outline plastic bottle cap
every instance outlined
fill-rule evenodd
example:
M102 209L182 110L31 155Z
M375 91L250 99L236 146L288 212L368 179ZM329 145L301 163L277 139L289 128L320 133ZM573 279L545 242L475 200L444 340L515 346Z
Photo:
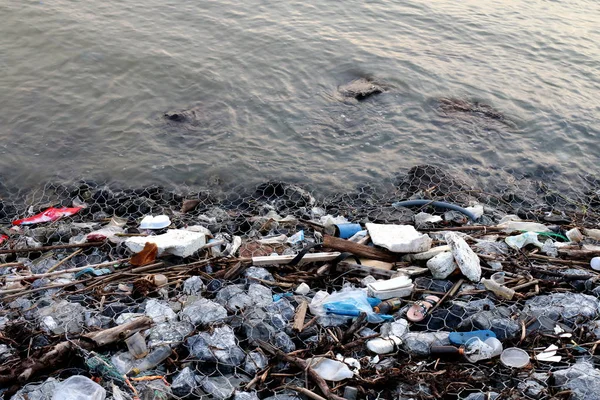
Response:
M529 364L530 358L527 352L521 349L515 347L511 347L504 350L500 357L501 361L505 366L515 368L521 368Z
M593 257L591 260L590 265L593 270L600 271L600 257Z

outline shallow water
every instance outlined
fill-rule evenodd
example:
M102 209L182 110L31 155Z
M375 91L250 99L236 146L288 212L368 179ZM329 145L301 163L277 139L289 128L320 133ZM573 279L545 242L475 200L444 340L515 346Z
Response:
M600 3L590 0L558 1L372 1L270 2L262 0L232 1L141 0L85 2L62 0L16 2L0 0L0 179L6 186L34 187L44 183L84 178L135 185L215 185L275 178L307 183L324 190L348 188L359 182L378 180L411 166L428 162L470 170L511 168L541 175L550 170L565 180L583 172L597 172L600 150ZM339 98L337 87L361 76L388 84L389 91L361 102ZM438 98L454 98L485 103L504 115L507 123L468 113L445 113L438 110ZM164 111L194 109L197 120L182 124L163 119Z

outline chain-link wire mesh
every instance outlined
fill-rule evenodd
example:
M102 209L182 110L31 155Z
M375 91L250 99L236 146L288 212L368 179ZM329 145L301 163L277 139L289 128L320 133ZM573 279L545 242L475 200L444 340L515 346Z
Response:
M393 207L395 201L415 198L446 201L464 206L483 204L485 212L477 226L493 226L506 214L558 226L559 236L569 227L596 228L600 220L600 180L588 174L566 184L553 171L540 171L539 176L522 176L511 170L461 171L425 165L346 193L321 195L307 187L281 182L198 191L183 187L175 191L157 187L123 189L83 181L73 185L48 184L42 189L25 193L4 188L0 202L0 219L4 235L0 248L0 270L4 276L1 292L4 308L0 317L2 372L19 369L24 360L37 360L59 342L79 340L86 333L114 327L140 316L149 316L155 325L144 333L150 356L162 346L172 346L172 353L135 377L159 375L161 379L125 381L123 373L137 363L123 343L91 351L78 345L68 361L44 371L15 398L48 398L61 379L77 374L100 377L110 396L134 397L133 386L141 398L270 398L290 399L302 394L298 388L316 389L305 370L279 354L270 354L261 343L266 343L303 360L320 355L334 358L338 354L358 360L361 372L346 384L331 385L332 394L343 395L345 386L357 387L359 398L441 398L472 399L481 398L544 399L586 396L598 387L579 370L583 357L593 366L596 361L594 342L600 337L595 273L580 269L586 262L565 260L549 270L549 261L521 250L472 246L480 255L486 276L501 263L505 272L514 274L512 285L537 280L527 291L511 300L499 299L479 284L463 283L453 297L432 312L424 321L410 324L411 335L491 329L506 347L515 346L536 354L555 343L563 360L551 363L534 360L524 369L505 368L496 358L475 364L459 359L449 361L415 353L406 342L395 353L374 359L360 338L376 336L384 327L380 324L366 324L348 337L351 321L328 326L308 313L301 332L291 329L297 308L318 290L337 291L348 285L360 285L361 277L341 272L324 275L315 273L322 265L236 268L240 260L273 254L297 254L304 246L322 240L313 222L326 215L345 216L349 221L413 225L416 212L426 211L445 216L440 225L425 225L435 242L443 244L436 230L465 226L466 216L426 206L408 209ZM236 236L242 240L236 257L219 257L228 252L224 245L203 250L184 260L173 256L161 257L159 264L133 268L126 263L132 253L122 242L132 235L150 234L138 228L142 216L168 214L173 229L201 225L210 230L214 240L232 244ZM415 278L415 290L398 317L404 316L407 306L424 295L445 296L458 279L438 280L423 276ZM85 208L58 221L9 229L10 223L52 207L80 206ZM97 231L116 219L121 230L108 241L85 244L88 233ZM472 239L502 242L503 233L485 229L467 231ZM313 289L308 298L290 293L303 281ZM14 393L27 379L20 383L1 381L6 393ZM306 240L290 244L289 238L302 229ZM89 267L109 270L97 277L92 270L77 274ZM415 336L417 342L427 342L427 336ZM76 269L76 276L60 273ZM19 274L38 275L21 280Z

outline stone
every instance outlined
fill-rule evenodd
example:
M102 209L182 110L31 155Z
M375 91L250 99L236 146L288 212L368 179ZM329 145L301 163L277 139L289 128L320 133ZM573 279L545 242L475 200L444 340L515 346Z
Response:
M184 321L179 322L168 322L156 325L149 330L148 339L148 345L151 347L155 347L161 345L171 345L178 344L184 341L186 337L194 331L194 326L190 322Z
M392 225L367 223L366 227L374 244L385 248L393 252L402 253L415 253L426 252L431 248L432 240L428 235L419 233L412 225Z
M253 376L259 371L263 369L267 366L269 361L267 357L263 353L257 352L251 352L247 354L245 361L244 368L247 373Z
M296 346L290 337L284 332L278 332L274 337L272 342L274 346L286 353L289 353L296 350Z
M65 300L61 300L49 306L39 309L37 314L40 321L40 326L45 332L57 335L67 333L78 333L82 331L85 324L84 314L86 310L80 303L72 303Z
M384 87L370 80L363 78L359 78L354 80L347 84L343 85L338 88L339 93L344 97L353 98L360 101L365 99L373 95L381 93L385 91Z
M125 244L132 252L137 253L141 251L147 242L155 243L158 248L158 255L169 254L185 258L193 254L206 244L206 235L201 232L195 232L184 230L177 230L169 229L165 234L153 236L139 237L131 237L126 240Z
M600 300L593 296L577 293L555 293L548 295L543 295L537 296L526 301L523 313L527 315L537 317L544 316L555 321L560 320L570 324L596 318L600 312Z
M181 370L173 380L171 385L171 389L174 395L184 398L187 396L192 396L199 385L199 377L195 373L190 367L186 367Z
M55 378L48 378L47 380L39 384L29 384L25 386L11 397L11 400L48 400L50 394L54 392L59 383Z
M499 340L514 339L521 331L521 327L519 323L511 318L511 310L506 307L501 306L491 310L480 311L466 318L458 325L458 329L466 331L477 330L492 330L496 335Z
M435 256L427 261L426 266L431 272L434 279L445 279L453 273L458 267L455 261L453 254L450 252L444 252Z
M225 326L215 328L212 334L206 332L202 332L197 335L187 338L187 346L191 354L202 361L209 361L221 363L228 366L239 366L243 361L246 355L238 345L236 337L231 327Z
M232 396L235 388L231 383L231 379L225 376L217 376L213 377L206 377L202 380L200 384L203 390L208 394L212 395L216 399L225 400Z
M457 264L463 275L473 282L479 282L481 278L481 269L479 257L476 255L463 238L453 232L449 232L445 234L445 240L452 249L452 253Z
M251 278L271 281L275 281L271 273L267 270L265 268L252 266L252 267L247 268L244 274L247 278Z
M406 351L413 355L422 356L429 355L431 345L439 346L450 345L450 342L448 338L450 332L439 331L437 332L410 332L405 334L402 339L404 344L402 344Z
M199 276L194 276L185 280L184 283L183 290L185 294L190 295L199 295L206 287L203 282Z
M571 400L600 400L600 371L594 368L593 364L586 361L581 361L565 369L559 370L553 374L556 385L566 390L572 390Z
M177 317L176 313L166 304L154 299L149 299L146 304L145 311L146 315L152 319L154 323L158 324L166 322L176 321Z
M207 299L202 298L195 301L190 304L186 304L180 315L182 320L188 320L195 325L205 325L221 321L227 317L227 310L219 304Z
M256 392L236 392L234 395L233 400L259 400L258 396L257 396Z
M528 381L520 382L517 387L517 389L526 395L534 399L539 399L543 396L545 391L545 387L536 381L532 380L526 380Z
M104 400L106 397L106 390L100 385L88 378L80 375L75 375L68 378L64 381L56 385L52 396L52 400Z
M272 293L271 289L259 284L250 284L248 290L248 295L252 300L252 304L258 307L265 307L273 303Z

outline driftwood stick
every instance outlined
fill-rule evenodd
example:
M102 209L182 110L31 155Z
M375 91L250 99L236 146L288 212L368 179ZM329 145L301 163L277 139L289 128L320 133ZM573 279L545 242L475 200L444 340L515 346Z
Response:
M293 326L293 330L298 332L302 332L307 311L308 305L307 301L302 301L302 302L298 307L295 314Z
M377 248L371 247L361 244L327 235L324 238L323 246L332 249L342 252L349 252L360 257L389 262L394 262L398 259L398 255Z

